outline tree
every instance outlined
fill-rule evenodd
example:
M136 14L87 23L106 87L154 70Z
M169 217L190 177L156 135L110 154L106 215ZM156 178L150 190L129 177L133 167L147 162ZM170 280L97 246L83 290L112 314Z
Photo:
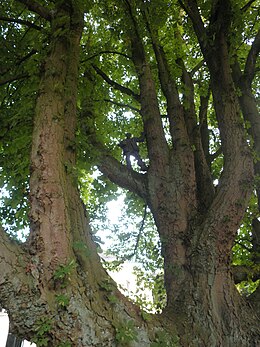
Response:
M257 346L259 342L258 306L259 288L249 297L241 297L233 284L239 271L232 272L232 248L247 208L247 225L252 222L252 239L249 246L251 273L258 278L259 270L259 150L260 121L255 96L257 92L257 61L260 45L260 35L257 26L257 1L216 0L212 3L192 0L166 1L103 1L99 2L63 1L56 2L21 0L1 4L2 37L5 51L1 59L1 115L3 127L1 138L1 161L2 185L9 193L2 214L5 224L13 224L8 233L1 228L1 269L0 302L9 312L12 332L42 346L113 346L120 345L143 346ZM138 308L121 295L101 264L91 234L89 219L78 188L79 177L95 164L109 180L139 196L150 209L159 234L164 265L164 279L167 296L167 304L161 315L145 319ZM118 139L125 130L145 132L149 171L139 172L128 168L119 161ZM15 239L14 231L26 223L28 217L30 232L25 244ZM118 111L124 109L133 111L131 115Z

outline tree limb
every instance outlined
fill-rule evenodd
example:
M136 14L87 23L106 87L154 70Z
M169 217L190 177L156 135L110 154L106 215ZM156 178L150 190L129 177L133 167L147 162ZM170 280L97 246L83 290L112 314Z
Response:
M103 54L115 54L120 55L126 58L127 59L131 59L131 57L126 54L125 54L121 52L116 51L104 50L105 51L101 51L81 61L81 62L85 62L90 60L94 58Z
M252 259L254 263L259 265L260 263L260 221L256 218L255 217L252 221L252 251L251 249L252 255Z
M210 154L209 159L210 157L211 162L212 162L222 153L222 149L220 146L215 153Z
M236 240L234 244L240 246L240 247L248 252L251 252L251 248L246 246L245 243L244 245L242 239L241 242L237 241Z
M112 181L121 187L129 190L136 194L142 198L147 202L148 197L147 192L147 180L145 174L141 174L133 170L130 170L125 166L119 163L115 158L110 155L106 154L101 157L99 162L98 167L102 173Z
M251 4L255 2L257 0L251 0L241 8L242 9L240 10L245 12L251 5Z
M140 228L139 227L139 231L137 237L135 246L133 254L135 255L137 251L139 244L142 232L143 232L144 225L147 213L147 205L145 205L145 207L143 217Z
M2 85L13 82L13 81L23 79L29 77L29 74L25 73L21 74L21 73L14 76L10 76L3 79L1 80L0 78L0 85ZM36 53L37 53L37 51L33 49L33 50L16 62L16 66L18 66L29 58ZM7 73L7 72L11 70L11 67L7 69L4 70L6 71L0 71L0 74L3 75Z
M207 116L209 99L210 95L210 87L208 87L208 91L206 96L201 95L200 97L199 118L199 129L202 145L202 146L206 160L210 169L211 166L210 154L209 145L209 136L208 121Z
M110 85L114 88L118 90L123 93L133 97L135 97L133 98L139 102L140 102L140 95L137 94L130 89L123 86L119 84L111 79L100 69L95 65L93 63L92 66L99 75Z
M237 59L232 66L232 76L236 87L240 89L241 93L239 97L239 101L240 105L245 121L249 122L250 126L248 129L248 133L252 136L253 140L253 144L257 159L259 158L260 152L260 121L259 112L256 99L253 93L251 84L253 76L251 74L255 69L255 65L254 61L255 53L252 53L252 55L249 53L246 64L249 71L247 75L243 74L240 65ZM254 164L254 169L255 175L260 175L260 162L258 159ZM257 182L256 189L257 196L258 202L258 208L260 212L260 184ZM252 58L251 63L249 56L253 57ZM259 32L258 35L258 41L259 43ZM255 39L254 43L257 41ZM252 50L255 51L255 48ZM252 47L250 51L251 53Z
M140 113L140 109L138 109L128 104L125 104L118 102L115 101L110 99L104 99L104 101L111 103L120 107L127 108L128 108L136 112Z
M117 266L121 265L122 264L127 260L131 260L137 253L138 248L142 232L143 232L144 225L147 213L147 205L145 205L145 207L142 222L141 220L141 225L139 229L138 234L136 238L135 246L133 252L127 255L124 255L121 259L116 261Z
M204 65L205 61L204 59L202 60L192 69L190 73L192 77L203 65Z
M27 74L18 74L18 75L10 77L8 77L6 78L1 80L0 78L0 86L3 85L10 83L14 81L24 79L30 76Z
M248 54L245 66L244 74L244 78L248 85L249 86L251 86L253 80L255 75L255 68L257 59L259 55L260 47L260 29L259 29L254 41L253 42L250 50Z
M0 288L7 278L9 279L12 278L14 269L16 268L19 262L18 259L22 260L23 257L28 255L22 250L21 244L20 246L17 241L11 240L1 226L0 227L0 240L1 238L0 247L0 271L1 275L0 280ZM1 300L1 290L0 292L0 302Z
M144 126L144 130L146 133L147 146L150 163L150 171L157 172L157 176L164 175L164 165L169 162L169 150L167 142L164 135L164 131L158 103L156 87L150 64L144 47L144 43L140 34L139 22L137 19L136 7L134 6L132 1L125 0L126 7L125 8L129 21L129 27L128 32L131 42L131 46L132 58L138 78L140 89L141 113ZM162 165L158 165L159 161Z
M211 203L213 199L215 193L212 178L207 160L207 155L204 151L202 140L202 133L200 127L197 126L197 120L195 107L194 86L191 73L188 72L183 61L180 59L178 59L178 63L182 70L182 81L185 87L185 91L183 95L183 103L187 105L184 109L184 114L185 122L189 136L190 142L195 147L194 156L196 175L197 190L197 194L200 204L200 210L207 208ZM204 115L206 117L207 113L207 108L203 110L206 112Z
M260 280L260 271L259 267L257 268L253 268L249 266L243 265L236 265L232 266L232 271L234 279L235 284L237 284L243 281L249 281L247 280L257 281L259 278Z
M30 10L38 14L43 18L49 21L50 21L52 17L51 13L48 9L37 2L38 1L32 0L15 0L23 4Z
M240 109L238 103L237 95L230 72L229 45L229 40L230 26L232 22L232 4L231 0L223 1L224 0L212 2L212 6L208 31L204 29L196 0L188 0L183 1L188 7L190 17L205 60L209 69L211 77L211 86L216 117L218 122L224 158L224 164L218 187L212 203L205 219L205 233L209 234L211 231L209 224L215 223L215 227L220 231L216 237L222 255L224 252L228 254L233 244L237 229L251 194L253 181L253 165L251 153L246 142L244 130L241 126L238 126L240 117ZM228 226L230 233L227 235L226 231ZM228 214L228 220L224 219Z
M178 92L177 85L171 75L167 60L163 48L160 44L158 38L158 33L153 29L149 22L148 14L143 10L143 16L145 20L147 28L150 34L151 40L157 63L158 73L161 86L164 95L165 95L167 102L167 113L169 118L170 126L170 130L172 137L177 144L180 138L187 138L187 133L184 124L183 114ZM178 131L175 131L177 127ZM181 128L184 131L180 131ZM177 138L177 133L179 135Z
M0 17L0 21L5 21L10 23L14 23L23 24L31 28L41 31L42 29L43 28L35 24L30 22L30 21L23 20L21 19L17 19L1 16Z
M187 1L178 0L178 1L180 5L184 10L190 18L192 20L195 31L197 34L197 36L203 38L204 41L206 38L206 31L202 20L199 12L197 2L193 0L185 0Z

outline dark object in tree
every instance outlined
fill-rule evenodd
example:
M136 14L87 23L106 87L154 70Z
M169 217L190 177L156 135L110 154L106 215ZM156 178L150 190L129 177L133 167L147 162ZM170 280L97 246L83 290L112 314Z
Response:
M137 143L138 142L144 142L145 138L145 136L143 132L141 136L142 137L132 137L132 133L126 133L126 139L122 140L118 145L122 148L123 152L123 154L126 158L127 168L130 169L132 168L130 158L130 156L132 156L136 159L139 166L140 166L141 170L146 171L147 169L146 165L145 164L141 158L139 153L139 149Z

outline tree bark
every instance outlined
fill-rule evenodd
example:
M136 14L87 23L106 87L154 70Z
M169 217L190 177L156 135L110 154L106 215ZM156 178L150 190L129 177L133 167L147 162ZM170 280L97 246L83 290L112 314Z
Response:
M32 146L30 187L31 227L28 243L22 247L18 244L9 240L3 230L0 229L2 241L1 246L1 268L0 291L1 302L8 310L11 331L17 335L34 342L39 346L115 346L119 343L116 338L116 329L124 329L124 322L134 321L132 329L136 331L136 335L142 346L150 346L150 341L145 323L141 318L139 310L127 301L116 288L115 284L102 267L94 243L91 239L88 216L80 199L74 172L76 160L75 145L77 81L79 56L79 43L83 26L83 13L75 3L61 2L56 9L56 16L51 21L51 39L49 49L42 73L36 108ZM132 346L139 346L135 342Z
M124 1L129 27L128 37L131 43L132 57L140 87L141 114L147 142L150 164L146 175L129 170L105 152L98 158L101 170L113 181L139 195L151 209L161 239L167 297L167 306L162 315L147 322L143 319L139 309L120 294L115 284L102 267L91 237L88 217L80 197L75 176L76 154L75 147L77 82L79 59L79 44L83 27L83 13L77 1L61 1L56 4L55 16L32 0L20 0L29 8L51 22L49 50L43 66L35 114L31 158L30 199L31 209L30 213L31 227L28 243L22 246L8 238L1 227L0 261L0 301L8 310L11 323L11 331L41 346L105 346L110 347L127 345L122 336L132 333L133 337L128 345L132 347L149 346L155 341L156 333L162 329L172 335L179 334L181 347L231 346L256 347L259 343L259 329L255 312L237 293L231 271L231 249L252 190L253 167L252 160L240 121L239 104L231 74L226 33L229 27L230 1L219 0L212 3L212 21L217 22L218 32L214 32L215 26L211 22L210 33L205 32L196 1L187 0L184 7L192 20L207 64L212 78L212 90L224 157L224 166L217 190L213 189L206 156L202 149L201 132L193 132L196 116L193 102L189 98L189 112L185 111L179 99L177 86L170 77L167 59L154 35L152 39L161 87L167 101L167 109L171 122L172 148L166 141L158 104L155 82L140 33L135 6L131 0ZM183 80L192 95L192 80L183 66ZM207 187L208 199L200 193L203 181L211 185ZM215 51L208 45L209 34L214 37ZM199 155L191 148L194 143L199 147ZM257 290L255 300L260 295Z
M157 103L151 75L140 35L134 10L129 0L127 8L131 24L132 55L139 81L144 129L152 138L147 137L147 142L150 164L146 177L147 181L147 193L142 196L152 211L162 244L162 254L164 258L165 282L167 297L167 305L164 314L174 318L181 335L181 342L183 346L189 345L191 339L194 346L228 346L257 344L256 316L242 300L235 289L232 275L230 254L234 239L252 191L253 170L252 157L246 142L245 133L240 121L239 104L232 78L228 55L227 39L225 35L230 18L223 19L223 8L227 9L229 14L229 1L226 5L221 0L213 11L212 18L220 24L215 26L220 29L215 35L214 50L205 42L206 33L195 1L187 1L187 8L193 22L204 56L212 77L211 85L224 156L224 166L217 191L209 188L209 198L204 201L204 209L199 208L201 195L198 190L203 186L195 180L194 173L200 174L201 163L195 166L195 159L190 145L194 142L192 127L195 123L193 105L185 115L177 98L176 86L171 82L165 57L153 35L152 40L158 67L161 86L167 100L169 117L176 121L172 125L171 131L174 147L168 159L166 153L171 151L161 144L161 127ZM200 133L197 133L201 153L208 171L207 163L201 145ZM184 69L184 81L188 86L191 93L190 78ZM205 174L205 182L211 185L209 174ZM111 167L108 176L115 181ZM157 126L151 128L149 121ZM152 151L155 145L157 152ZM180 143L177 142L180 133ZM153 161L160 164L154 165ZM242 321L238 317L244 317Z

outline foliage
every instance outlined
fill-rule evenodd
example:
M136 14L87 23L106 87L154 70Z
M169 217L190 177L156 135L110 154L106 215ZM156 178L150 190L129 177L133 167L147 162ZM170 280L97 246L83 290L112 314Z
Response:
M0 183L2 206L0 213L1 220L8 230L14 236L17 231L25 228L28 224L29 161L32 133L33 117L39 79L38 73L41 60L45 56L44 51L45 44L41 45L43 38L36 30L29 29L24 26L5 21L1 23L1 44L4 48L1 57L1 80L7 81L0 90L0 110L1 114L0 149L0 170L1 174ZM10 6L6 1L1 4L1 13L6 13L6 16L13 16L18 18L21 12L21 5ZM41 20L35 16L33 16L37 25L41 25ZM36 49L40 51L43 55L36 53Z
M136 280L137 291L132 293L127 293L133 300L145 310L150 312L161 311L165 304L165 291L163 285L163 260L160 254L160 243L158 235L153 223L151 213L143 204L141 200L137 199L131 194L124 193L126 197L120 202L116 200L114 206L120 210L122 205L125 209L119 215L117 220L114 215L112 219L113 211L106 215L107 225L101 227L107 230L112 230L108 233L106 243L111 245L104 249L104 259L111 258L114 260L106 260L103 265L110 271L120 271L124 262L129 262L134 264L134 273L136 276ZM153 300L146 295L146 293L151 292L153 296ZM104 236L101 230L97 235Z
M63 342L56 346L59 347L71 347L71 343L66 341L67 342Z
M173 337L163 331L158 331L156 334L156 338L154 342L152 342L151 347L178 347L179 345L179 338L180 337L176 336Z
M55 282L60 284L62 288L66 287L68 283L70 280L70 276L73 270L76 266L75 260L73 258L72 260L67 263L69 264L60 265L56 270L53 275L53 278Z
M120 345L127 345L129 342L134 341L138 342L136 329L134 325L134 321L133 320L129 320L129 321L124 320L121 324L116 327L116 341L120 343Z
M31 341L38 345L37 346L43 347L44 346L48 346L49 342L49 339L48 334L52 328L53 323L51 319L44 317L36 323L35 331L35 335L33 339Z
M70 300L68 296L63 294L57 294L56 297L56 301L58 305L58 306L66 308L64 307L66 307L70 304L69 303Z

